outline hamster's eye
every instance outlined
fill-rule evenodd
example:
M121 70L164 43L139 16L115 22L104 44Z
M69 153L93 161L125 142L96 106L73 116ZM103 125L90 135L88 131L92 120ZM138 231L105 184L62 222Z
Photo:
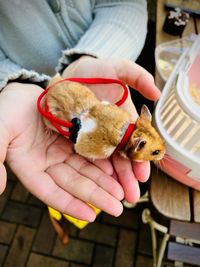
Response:
M152 152L152 155L159 155L160 154L160 150L156 150Z

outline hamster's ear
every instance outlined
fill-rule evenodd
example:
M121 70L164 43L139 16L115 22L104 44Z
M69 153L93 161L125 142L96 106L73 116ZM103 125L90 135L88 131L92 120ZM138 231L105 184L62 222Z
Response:
M143 104L141 111L141 113L140 117L144 120L149 121L147 122L151 122L152 118L152 116L147 106Z
M126 156L126 157L130 158L134 158L135 153L141 151L144 146L145 146L146 142L142 137L132 137L129 141L125 148L124 153Z
M61 80L62 80L62 78L58 72L49 82L48 86L50 86Z
M147 106L143 104L142 109L141 107L141 112L140 116L137 121L138 122L136 122L138 126L142 126L142 125L146 126L147 124L151 123L152 119L152 116Z
M134 151L137 152L138 152L145 146L146 142L142 137L138 137L135 141L134 147Z

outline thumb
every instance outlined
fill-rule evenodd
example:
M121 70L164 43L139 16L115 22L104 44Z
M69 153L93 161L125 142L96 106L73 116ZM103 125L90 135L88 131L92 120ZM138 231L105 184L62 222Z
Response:
M8 132L7 131L5 127L0 123L0 194L2 194L5 189L6 185L7 175L6 169L4 165L5 157L6 159L7 150L9 142Z
M122 61L117 61L117 63L115 63L115 68L119 79L142 94L145 97L150 100L156 100L160 97L161 93L154 83L154 80L152 75L143 68L137 64L128 60L120 60Z

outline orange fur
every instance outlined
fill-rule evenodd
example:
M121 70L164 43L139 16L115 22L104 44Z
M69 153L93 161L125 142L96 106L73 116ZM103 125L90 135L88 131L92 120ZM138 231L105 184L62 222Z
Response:
M120 142L130 122L130 114L113 104L107 104L102 102L84 85L74 82L67 81L55 84L57 81L61 80L61 76L56 76L51 80L50 85L56 84L50 88L46 95L47 100L50 112L56 117L64 120L71 121L73 118L78 117L83 125L86 125L84 129L81 128L78 134L77 142L74 146L75 151L79 154L88 158L95 159L101 159L109 157L114 151L117 146ZM136 120L136 128L132 134L127 144L121 153L124 157L139 161L143 161L161 159L165 152L165 144L151 124L151 119L147 107L143 106L140 117ZM45 118L44 122L48 127L53 128L53 127ZM152 155L157 151L158 155ZM91 124L91 129L87 128ZM143 141L146 145L141 145Z

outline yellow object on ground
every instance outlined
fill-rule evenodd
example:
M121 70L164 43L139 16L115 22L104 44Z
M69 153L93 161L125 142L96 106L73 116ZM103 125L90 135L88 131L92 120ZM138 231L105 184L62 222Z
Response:
M68 221L69 221L74 224L74 225L80 229L82 229L89 224L89 222L82 220L80 220L68 215L60 213L60 212L50 207L48 207L49 212L50 216L57 220L58 221L60 221L63 215ZM101 212L101 210L95 207L90 204L90 205L94 210L97 215Z

